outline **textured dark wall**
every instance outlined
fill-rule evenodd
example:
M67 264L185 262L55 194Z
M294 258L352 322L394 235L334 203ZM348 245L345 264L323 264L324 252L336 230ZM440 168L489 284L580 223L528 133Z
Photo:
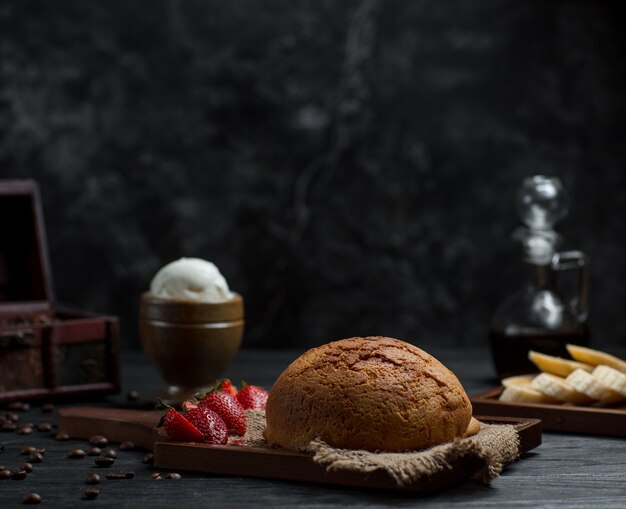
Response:
M356 334L385 334L415 341L468 345L485 341L491 312L519 284L519 251L509 234L518 223L512 200L522 177L536 172L560 176L573 197L572 213L560 227L570 246L582 248L593 258L591 327L602 342L626 342L626 142L626 20L617 2L516 0L346 1L291 0L237 1L180 0L50 1L0 1L0 170L2 177L33 178L41 184L57 295L62 303L120 315L127 344L136 344L137 300L159 266L182 255L212 259L247 302L247 345L311 345Z

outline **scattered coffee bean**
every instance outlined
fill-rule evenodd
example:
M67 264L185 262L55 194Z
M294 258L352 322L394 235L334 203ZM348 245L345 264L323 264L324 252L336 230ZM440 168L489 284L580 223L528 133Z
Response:
M135 448L135 444L131 441L125 441L120 444L119 449L122 451L127 451L132 450Z
M88 500L92 500L96 498L99 494L100 493L98 489L92 488L87 488L84 492L84 498Z
M117 472L109 472L106 474L106 478L110 480L112 480L131 479L135 477L135 473L132 471L121 471Z
M0 471L3 470L7 469L6 468L4 465L0 465Z
M17 434L24 435L28 435L32 434L33 430L34 429L30 426L22 425L17 430Z
M117 458L117 452L114 450L110 448L102 451L102 456L115 459Z
M108 444L108 440L106 437L99 435L93 435L89 440L90 444L96 446L100 447L105 446Z
M58 433L55 435L55 439L59 441L64 441L69 440L70 436L66 433Z
M101 481L101 479L99 475L95 474L90 474L86 479L86 483L89 484L99 484Z
M23 499L23 503L26 504L38 504L42 502L42 497L38 494L33 492L29 492Z
M138 391L134 390L130 390L127 394L127 400L130 402L135 402L139 400L139 395Z
M95 464L100 467L109 467L114 464L115 460L115 459L108 457L101 456L103 457L97 457L94 461Z
M22 480L26 478L28 473L24 470L17 470L19 471L14 471L11 475L11 479L14 480Z
M80 449L72 449L67 453L67 457L73 459L80 459L85 457L86 456L86 452L84 450Z
M0 480L10 479L12 474L12 472L8 470L4 469L0 470Z
M37 448L36 451L37 452L43 455L45 454L46 450L45 448Z
M30 446L26 446L21 449L20 452L21 455L29 455L34 452L37 452L37 449L34 447Z
M152 480L162 480L162 477L160 473L158 472L156 472L152 474L151 477Z
M29 463L41 463L44 461L44 457L42 453L40 452L34 452L30 454L29 459Z
M14 402L10 403L7 408L10 410L25 411L29 409L30 409L30 404L18 401Z
M93 447L87 450L87 455L90 456L99 456L102 454L102 450L100 448L96 447Z
M53 411L55 407L54 404L50 403L48 403L43 405L42 404L41 411L44 413L49 413Z
M16 422L20 420L20 418L19 414L12 412L11 413L7 413L5 414L6 420L10 420L11 421Z
M37 430L41 432L50 432L52 429L52 425L49 423L47 422L37 423Z
M25 472L30 473L33 471L33 467L32 464L27 462L28 463L24 463L20 468L22 470L27 471Z
M16 427L16 424L12 421L6 421L0 426L0 431L6 432L10 432L15 431Z
M147 464L153 463L154 456L153 453L147 453L143 456L142 463L149 463Z
M177 480L181 479L181 475L177 473L169 472L171 473L167 473L165 477L167 479L173 480Z

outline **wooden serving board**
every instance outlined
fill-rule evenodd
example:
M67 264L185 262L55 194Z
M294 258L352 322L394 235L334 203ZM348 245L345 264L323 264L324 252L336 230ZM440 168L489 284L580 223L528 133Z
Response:
M626 406L603 408L564 405L544 404L518 404L499 401L499 397L504 389L502 386L470 397L474 412L496 416L508 416L540 419L544 430L579 433L618 437L626 437Z
M343 471L328 471L313 461L311 456L286 450L169 441L162 431L155 428L163 413L153 411L141 411L95 407L74 407L59 410L58 429L74 438L88 438L95 434L102 434L112 442L132 441L138 446L154 450L154 467L214 474L255 477L396 490L433 491L468 478L480 467L477 461L469 458L459 462L453 469L441 472L422 482L406 488L399 487L383 470L367 474ZM535 419L475 416L482 422L496 424L510 424L516 426L520 441L520 455L541 445L541 422Z

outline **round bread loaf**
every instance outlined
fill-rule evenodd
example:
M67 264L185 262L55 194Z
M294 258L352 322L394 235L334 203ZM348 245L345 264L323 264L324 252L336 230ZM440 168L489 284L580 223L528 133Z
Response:
M454 374L432 356L411 344L387 337L356 337L334 342L309 350L290 365L275 382L267 401L265 437L268 443L296 451L318 437L333 447L376 451L401 451L427 448L463 436L470 422L472 411L471 404L462 386Z

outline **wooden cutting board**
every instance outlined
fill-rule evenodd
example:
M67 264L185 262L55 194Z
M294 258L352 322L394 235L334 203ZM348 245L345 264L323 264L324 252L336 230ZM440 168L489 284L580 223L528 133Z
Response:
M162 412L95 407L74 407L60 409L58 422L59 432L64 432L74 438L86 439L96 434L104 435L112 442L132 441L137 446L154 450L154 467L227 475L257 477L395 490L433 491L468 478L480 467L477 461L468 459L460 462L452 469L441 472L422 482L406 488L398 487L394 480L381 470L366 474L342 471L328 471L313 461L309 455L284 450L234 446L223 446L198 443L170 442L162 431L155 428L161 416ZM481 421L486 423L515 425L520 438L520 456L541 444L541 421L534 419L475 416Z
M474 412L497 416L510 416L540 419L544 430L579 433L619 437L626 437L626 406L601 408L586 406L575 406L548 404L512 403L498 400L505 387L501 386L475 395L470 398Z

